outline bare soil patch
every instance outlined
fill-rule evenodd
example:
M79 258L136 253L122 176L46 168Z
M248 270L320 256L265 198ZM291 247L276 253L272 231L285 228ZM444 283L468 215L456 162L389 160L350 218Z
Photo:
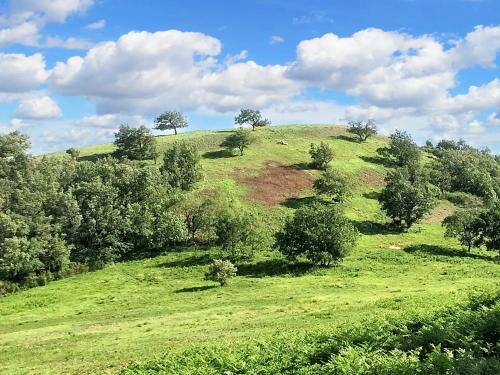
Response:
M265 161L264 168L259 175L251 177L246 177L243 170L237 171L237 180L248 185L251 198L269 207L278 204L282 203L292 198L298 198L300 193L305 190L312 188L314 179L310 173L293 166L287 166L275 161Z
M359 177L361 181L365 184L374 185L384 185L385 181L384 180L385 176L383 174L376 171L372 169L362 169L359 173Z

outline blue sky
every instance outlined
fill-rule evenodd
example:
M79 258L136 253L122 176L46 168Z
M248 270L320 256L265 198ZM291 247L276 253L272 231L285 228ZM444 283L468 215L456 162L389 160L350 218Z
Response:
M407 130L419 141L461 137L473 144L500 152L500 71L498 67L500 46L500 2L493 0L290 1L280 0L211 1L107 0L0 0L0 132L18 130L31 134L34 154L111 140L120 123L152 125L153 118L163 110L176 109L187 113L191 129L228 128L239 108L250 107L259 109L276 124L295 123L344 123L350 120L374 118L384 134L397 128Z

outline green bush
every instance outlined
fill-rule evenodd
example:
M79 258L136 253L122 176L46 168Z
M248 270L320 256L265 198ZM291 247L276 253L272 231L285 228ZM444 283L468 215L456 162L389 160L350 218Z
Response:
M210 265L208 270L205 275L205 279L208 280L220 283L221 287L227 284L230 278L236 276L237 270L236 266L235 266L228 260L214 260Z
M320 169L326 169L329 163L333 160L334 156L334 152L328 144L321 141L319 145L313 144L310 145L309 153L311 157L312 161L311 165L315 168Z

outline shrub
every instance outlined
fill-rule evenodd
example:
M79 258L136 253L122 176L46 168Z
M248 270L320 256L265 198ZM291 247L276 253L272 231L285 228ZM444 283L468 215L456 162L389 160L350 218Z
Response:
M483 203L481 198L475 195L469 193L461 192L446 192L445 197L448 201L458 206L465 208L480 207Z
M297 209L293 217L287 220L283 229L276 234L276 246L281 253L288 259L293 261L300 256L305 256L309 261L323 266L327 266L334 262L338 262L350 252L357 242L358 232L347 218L342 210L339 206L314 203L314 204Z
M328 165L334 158L334 153L330 146L326 142L321 142L319 145L311 144L309 152L312 160L312 167L319 169L326 169Z
M66 150L66 153L71 156L71 157L76 159L77 158L80 156L80 151L78 149L74 148L70 148Z
M341 203L347 199L352 196L354 182L351 176L336 170L332 169L328 169L322 173L320 177L315 180L314 185L315 190L320 194L331 196L333 201Z
M397 130L389 136L389 146L377 150L379 154L388 159L400 167L406 166L409 167L416 165L420 159L420 150L408 133L404 131Z
M185 142L175 143L164 153L164 163L161 170L170 186L186 191L192 189L194 185L202 179L200 157L197 149L195 145Z
M156 159L157 155L156 142L150 130L144 126L134 128L127 125L121 125L119 131L115 135L115 139L114 143L116 147L114 154L118 157L124 157L133 160L143 160Z
M240 156L243 156L244 150L252 144L254 140L249 131L245 129L241 128L235 132L227 137L221 144L220 146L226 148L232 152L234 149L238 149L240 152Z
M232 264L229 260L214 260L210 265L208 270L205 275L205 279L208 280L220 283L221 287L227 284L230 278L236 276L237 272L237 267Z

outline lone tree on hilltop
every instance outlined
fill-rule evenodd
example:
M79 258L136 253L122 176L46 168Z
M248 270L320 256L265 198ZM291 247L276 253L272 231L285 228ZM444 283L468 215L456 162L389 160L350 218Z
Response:
M269 126L271 123L269 119L263 118L260 111L258 110L246 109L242 109L239 115L235 117L235 124L240 126L249 125L252 127L252 130L255 130L256 127L262 127Z
M188 127L188 123L186 119L182 113L177 111L167 111L160 115L155 119L155 125L156 123L155 129L164 131L165 130L174 130L176 136L177 134L177 128L183 128Z
M377 128L374 120L371 119L363 123L362 121L351 121L348 123L349 127L348 132L357 136L360 142L364 142L371 136L377 134Z
M232 151L233 149L237 148L240 152L240 156L243 156L244 149L248 148L249 145L253 143L253 138L249 131L245 129L240 128L235 132L231 134L222 142L220 146L228 149Z

